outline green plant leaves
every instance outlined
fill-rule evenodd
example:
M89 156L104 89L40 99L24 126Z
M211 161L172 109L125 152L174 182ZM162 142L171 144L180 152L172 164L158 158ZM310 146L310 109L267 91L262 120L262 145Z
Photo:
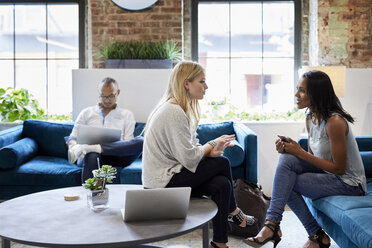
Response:
M210 121L224 121L228 120L235 121L296 121L305 119L305 113L295 108L286 112L276 112L275 110L270 112L259 112L261 113L253 112L246 112L239 109L232 104L230 102L226 97L222 99L209 101L206 105L202 107L203 113L200 118Z
M44 115L44 110L41 108L39 108L39 104L37 100L33 98L32 94L29 93L28 90L22 88L17 90L10 87L6 89L0 88L0 112L2 121L12 122L17 120L36 119L42 119Z
M105 189L106 183L112 183L112 179L114 179L117 172L116 168L115 168L110 165L102 165L100 168L92 171L93 175L93 178L90 178L86 180L84 184L82 184L83 187L87 189L94 190L101 189Z
M176 41L170 40L161 40L156 42L150 41L135 41L131 40L129 41L117 41L113 43L109 44L105 46L100 50L99 54L105 57L105 59L164 59L181 60L181 49Z
M17 120L36 119L49 120L53 120L68 121L72 120L72 114L66 115L53 115L45 113L44 109L39 106L39 102L35 99L33 95L29 93L27 89L22 88L17 90L13 88L9 87L6 89L0 87L0 120L6 122L13 122Z

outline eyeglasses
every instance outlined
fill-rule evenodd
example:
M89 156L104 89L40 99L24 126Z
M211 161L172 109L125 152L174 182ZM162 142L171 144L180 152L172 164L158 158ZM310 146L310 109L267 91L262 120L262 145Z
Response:
M103 100L114 100L117 95L118 94L112 94L108 96L99 95L101 96L98 97Z

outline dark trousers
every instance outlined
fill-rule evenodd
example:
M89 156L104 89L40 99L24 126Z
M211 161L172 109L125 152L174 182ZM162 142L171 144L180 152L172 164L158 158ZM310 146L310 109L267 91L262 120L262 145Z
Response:
M233 189L233 182L230 164L229 160L225 157L221 156L216 158L203 158L200 162L195 173L191 172L184 167L181 172L174 175L166 187L192 187L192 196L200 196L204 195L211 196L211 198L216 204L218 208L218 212L212 221L213 223L213 241L223 243L227 243L228 239L229 224L228 223L228 214L234 211L237 207Z
M101 154L93 152L85 155L83 159L78 159L78 165L83 167L82 174L82 184L89 178L93 177L92 171L98 168L98 159L101 166L106 164L114 166L124 167L130 165L133 161L137 159L142 152L143 148L143 136L138 136L130 140L124 141L119 141L108 144L101 144L103 152Z

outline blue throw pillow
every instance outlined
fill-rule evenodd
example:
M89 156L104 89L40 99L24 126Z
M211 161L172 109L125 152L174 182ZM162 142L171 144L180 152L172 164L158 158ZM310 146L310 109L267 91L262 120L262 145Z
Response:
M8 169L16 167L26 162L36 156L38 146L34 139L28 138L24 138L16 142L4 147L0 150L0 168L4 169Z
M245 155L243 147L235 140L234 139L231 143L235 145L231 147L226 147L223 155L227 157L230 161L231 167L233 167L240 166L244 160L244 157Z
M234 131L233 122L218 122L220 123L206 124L200 124L197 130L197 138L199 139L199 143L203 145L209 141L214 139L222 135L228 134L232 134L236 133Z

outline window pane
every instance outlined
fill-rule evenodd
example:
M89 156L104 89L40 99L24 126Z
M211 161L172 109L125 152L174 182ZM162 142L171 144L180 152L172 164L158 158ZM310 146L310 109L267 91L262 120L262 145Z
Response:
M281 3L267 3L263 5L263 19L264 41L264 57L285 57L294 56L294 4L290 2L285 2Z
M9 87L14 87L14 61L12 60L0 60L0 76L1 74L0 81L0 88L4 88L5 89Z
M48 60L48 76L49 74L48 83L48 112L51 114L64 114L69 115L72 111L72 69L77 69L79 66L79 60Z
M262 3L241 3L240 2L231 4L231 57L262 57Z
M293 59L289 58L265 58L263 64L264 73L265 77L265 89L267 97L267 100L264 105L264 110L269 111L274 110L283 112L294 108L294 65Z
M5 58L12 59L13 57L13 49L14 51L13 44L13 6L11 5L0 5L0 58Z
M229 57L229 3L200 3L198 10L198 43L199 57Z
M48 10L48 40L46 41L48 45L48 58L78 58L79 41L78 36L79 29L78 6L77 4L73 4L57 5L48 4L47 8ZM68 13L68 18L66 18L66 13Z
M220 58L215 59L212 58L208 59L203 59L198 61L203 65L206 70L206 82L208 86L207 92L205 97L207 101L209 100L220 100L229 95L229 60Z
M28 90L39 102L40 106L44 109L46 109L46 60L16 60L16 89L24 88Z
M265 100L265 91L262 85L262 58L248 58L244 59L236 58L231 60L231 101L234 106L252 111L260 111Z
M15 42L16 48L16 58L46 58L46 5L15 5L15 32L16 38Z

